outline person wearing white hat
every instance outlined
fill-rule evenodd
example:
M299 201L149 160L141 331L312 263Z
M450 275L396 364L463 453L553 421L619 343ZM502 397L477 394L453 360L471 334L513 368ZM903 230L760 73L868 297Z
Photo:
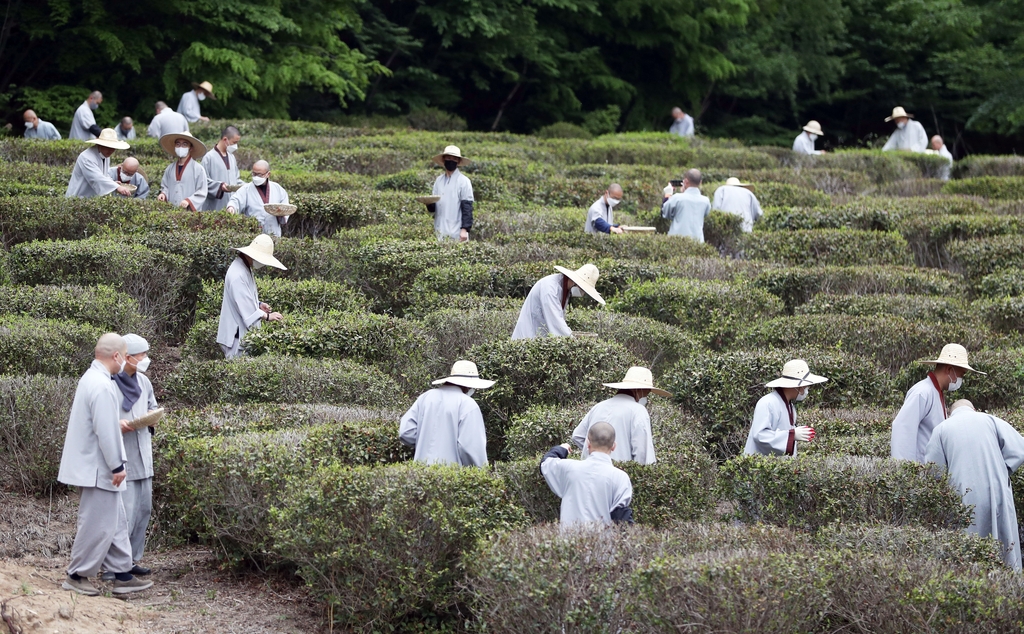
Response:
M274 236L282 236L281 225L288 222L289 216L278 217L265 211L264 204L289 204L289 196L282 186L276 182L270 181L270 167L268 162L264 160L258 160L253 165L251 172L251 182L245 184L238 190L232 194L226 208L229 213L240 213L258 220L264 233Z
M891 458L923 462L927 446L934 429L946 419L947 411L944 393L956 391L961 387L964 377L968 371L983 374L969 365L967 349L958 344L946 344L937 359L919 361L920 363L934 365L934 369L923 379L911 387L907 392L904 403L892 423L891 440Z
M888 122L893 121L897 127L883 147L883 151L899 150L923 153L928 147L928 137L922 124L913 119L913 115L906 112L903 107L897 106L893 110L891 115L884 120Z
M679 107L673 107L672 112L673 122L670 127L669 133L682 137L693 137L695 132L693 117L687 114Z
M133 566L126 514L122 496L125 486L127 459L119 422L120 402L118 390L112 378L124 368L127 355L126 341L117 333L105 333L96 342L93 362L78 383L71 409L58 475L58 482L78 488L80 492L77 527L66 578L62 588L94 597L100 592L88 579L97 574L101 566L115 575L112 593L119 594L145 590L154 584L135 578L130 571Z
M711 209L711 202L706 196L702 195L699 188L702 181L702 173L696 169L690 169L685 172L682 182L682 192L676 193L671 182L663 191L664 195L661 212L662 217L672 221L667 234L689 237L701 243L704 243L703 224Z
M399 435L401 442L415 448L414 460L422 463L482 467L487 465L486 432L481 410L472 397L476 390L490 388L496 381L480 379L476 364L470 361L460 360L454 363L448 376L431 382L435 387L420 395L400 420Z
M114 151L129 149L130 145L126 142L117 141L115 130L108 128L101 131L98 137L85 141L91 146L80 153L76 160L65 196L87 198L103 196L116 192L123 196L130 196L131 192L120 183L114 181L110 174L110 165L109 160Z
M112 377L119 390L120 416L120 425L126 456L126 488L122 495L127 520L133 567L130 572L134 575L144 576L150 574L151 570L138 565L145 551L146 535L152 511L152 491L154 471L152 446L153 428L144 427L135 432L128 423L158 408L152 383L146 374L150 364L148 341L137 334L127 334L123 336L126 346L126 362L122 371Z
M158 139L167 134L186 133L190 131L188 121L184 116L170 108L162 101L157 101L155 107L156 115L148 126L147 133L148 136Z
M271 307L259 300L254 277L254 270L267 266L287 270L285 266L274 257L274 243L272 238L264 233L254 238L248 247L236 248L239 254L229 267L225 277L224 291L217 335L217 342L228 359L241 355L241 341L249 330L259 328L263 321L279 321L284 318L280 313L272 311Z
M606 303L596 289L599 271L595 265L589 263L574 271L558 266L553 267L559 272L543 278L533 285L522 307L512 336L512 340L553 336L572 336L572 331L565 321L565 310L570 297L582 297L585 292L602 306Z
M111 178L120 185L134 185L137 189L129 196L138 199L147 199L150 191L150 186L145 176L140 169L139 161L134 157L126 157L120 165L110 167L108 173Z
M592 234L600 232L621 234L623 231L618 224L614 224L612 210L622 201L623 191L620 185L616 183L612 183L601 197L591 205L587 213L584 229L585 233Z
M165 201L175 206L194 211L201 210L207 197L207 174L201 163L207 151L205 145L186 131L185 133L167 134L160 138L161 148L176 159L165 170L161 182L161 187L158 200Z
M966 532L984 537L993 537L1001 542L1004 564L1017 571L1021 570L1021 551L1014 497L1009 477L1024 463L1024 438L1007 422L994 416L976 411L974 406L969 400L959 400L952 405L949 418L936 427L926 448L925 462L939 465L948 471L950 483L961 495L965 506L973 508L973 520Z
M209 118L201 115L200 102L208 98L215 99L212 85L207 81L200 83L192 83L193 89L183 94L180 99L177 110L188 122L193 123L199 121L204 122L208 122Z
M234 155L241 137L238 128L232 125L228 125L223 130L220 140L203 157L202 164L207 174L208 193L202 209L206 211L224 210L228 205L231 195L226 188L233 185L238 185L242 183L238 166Z
M795 359L787 362L784 366L780 377L764 385L773 391L762 397L756 405L750 430L744 449L744 454L779 455L795 456L797 452L797 442L811 442L815 436L815 431L812 427L796 425L796 411L794 403L804 400L808 395L810 387L826 382L828 378L811 373L806 362L800 359Z
M93 91L83 103L79 106L74 115L69 133L69 139L87 140L94 139L100 136L101 130L97 124L93 113L103 101L103 97L100 91Z
M24 138L28 139L49 140L59 140L62 138L59 132L52 123L41 120L32 109L24 111L23 118L26 129L24 133Z
M669 398L671 394L654 386L650 369L635 366L630 368L621 382L602 384L607 387L618 391L614 396L595 405L583 418L572 434L572 442L582 450L584 460L590 455L585 442L590 428L598 422L606 422L615 429L616 447L610 455L615 461L633 461L643 464L652 464L656 461L650 417L646 407L648 394L652 393Z
M431 160L444 168L444 173L437 177L433 186L432 195L441 197L436 203L427 204L427 211L434 215L434 230L439 240L451 239L460 242L468 241L473 222L474 193L471 182L458 168L471 162L461 154L458 146L450 145Z
M717 188L714 194L712 208L726 212L740 217L742 231L751 233L754 223L764 214L757 198L750 189L750 185L741 182L738 178L730 177L725 184Z
M947 181L950 179L950 169L954 160L952 155L944 143L943 138L939 135L934 135L929 142L929 147L925 153L936 154L944 158L948 161L948 165L943 166L940 170L938 175L940 180Z
M808 155L816 155L824 153L822 150L815 150L814 144L819 137L824 135L820 123L812 119L803 127L803 131L795 138L792 149L796 153Z
M583 526L593 526L602 527L621 522L632 523L632 511L630 507L633 492L629 475L614 465L612 455L616 447L616 431L608 422L597 422L588 430L586 450L589 456L582 460L567 460L572 445L566 444L551 448L542 458L540 466L542 474L551 491L561 498L560 513L560 525L562 529Z

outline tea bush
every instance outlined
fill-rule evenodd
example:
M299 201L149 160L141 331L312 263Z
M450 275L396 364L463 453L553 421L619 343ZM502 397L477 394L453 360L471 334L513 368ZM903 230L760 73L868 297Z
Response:
M1024 199L1024 176L981 176L949 181L943 186L943 193L979 196L994 199L1008 199L1019 200Z
M304 314L319 314L331 311L354 312L368 310L369 304L366 298L345 284L314 279L306 279L296 280L255 276L257 291L261 302L269 304L273 310L288 315L299 313ZM204 282L202 292L198 299L196 309L196 319L214 318L219 316L223 298L223 281L218 281Z
M745 235L739 242L739 246L748 258L766 260L792 265L852 266L861 265L913 265L913 258L905 238L894 232L859 231L844 229L817 229L813 230L796 230L785 232L758 232Z
M574 331L595 333L599 338L618 343L657 375L683 358L687 357L701 348L701 344L693 337L682 331L667 324L646 317L623 314L601 310L581 310L567 312L567 323Z
M1015 297L1024 295L1024 269L1005 269L985 276L972 289L977 295L984 298L990 298Z
M980 300L971 305L978 314L982 315L985 321L994 332L1014 334L1024 331L1024 297L1007 297L999 299Z
M855 267L786 268L763 271L754 277L752 284L780 298L789 310L807 302L810 298L821 293L850 295L891 294L931 295L949 297L960 297L963 291L963 282L960 277L946 272L922 270L907 267L859 266Z
M955 266L963 271L964 276L971 282L977 282L987 275L1006 269L1024 268L1024 235L1009 235L968 240L954 240L947 245L947 249Z
M307 236L315 238L329 236L340 229L359 227L370 224L376 224L406 216L422 215L428 217L425 207L410 196L387 192L363 191L336 191L338 192L302 194L291 197L292 203L296 205L298 211L281 230L283 234L295 237Z
M0 375L37 374L79 376L93 360L95 344L104 331L94 326L64 319L42 319L17 315L0 315Z
M43 495L57 485L57 477L71 406L77 383L77 377L60 377L24 374L20 376L0 376L0 476L4 484L2 488L11 491L17 490L27 495ZM28 347L34 355L39 349Z
M794 312L798 315L816 315L839 314L855 316L868 316L891 315L911 320L928 321L935 323L954 323L966 322L972 319L972 311L961 301L948 298L898 294L894 295L883 294L873 295L837 295L821 294L813 297L807 303L797 307Z
M1 285L0 290L0 314L22 315L39 319L62 319L82 322L103 330L124 333L136 333L145 337L150 336L151 327L146 318L139 314L136 300L108 286L45 286L15 286Z
M1008 156L969 155L954 163L951 174L954 179L967 179L985 176L1024 176L1024 158L1016 155Z

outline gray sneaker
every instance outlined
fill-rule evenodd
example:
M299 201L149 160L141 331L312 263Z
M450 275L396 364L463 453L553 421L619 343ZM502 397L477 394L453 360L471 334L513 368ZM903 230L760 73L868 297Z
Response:
M150 588L155 584L151 581L145 581L136 577L134 577L127 581L121 581L115 580L111 592L114 594L125 594L135 592L143 591Z
M88 578L83 577L77 580L76 580L68 576L62 585L62 589L73 591L86 596L98 596L100 593L98 589L90 582Z
M115 573L107 571L105 571L100 574L100 579L105 582L112 582L116 580Z

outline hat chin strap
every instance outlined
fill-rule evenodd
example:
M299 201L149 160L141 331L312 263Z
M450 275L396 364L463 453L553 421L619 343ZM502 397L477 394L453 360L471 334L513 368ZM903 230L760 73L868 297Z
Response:
M811 383L806 378L812 373L809 371L802 376L804 377L794 377L786 375L782 375L781 379L782 378L798 381L798 387L802 386L805 381L809 384Z

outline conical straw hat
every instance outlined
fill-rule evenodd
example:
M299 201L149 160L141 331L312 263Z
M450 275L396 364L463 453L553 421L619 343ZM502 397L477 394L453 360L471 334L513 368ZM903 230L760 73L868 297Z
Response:
M259 234L247 247L237 248L235 250L248 256L255 261L267 266L275 267L281 270L288 270L285 266L274 257L274 243L272 238L266 234Z
M584 265L574 272L558 265L553 267L559 272L565 275L580 287L585 292L603 306L606 302L596 290L596 284L599 277L599 269L594 265L590 263Z

